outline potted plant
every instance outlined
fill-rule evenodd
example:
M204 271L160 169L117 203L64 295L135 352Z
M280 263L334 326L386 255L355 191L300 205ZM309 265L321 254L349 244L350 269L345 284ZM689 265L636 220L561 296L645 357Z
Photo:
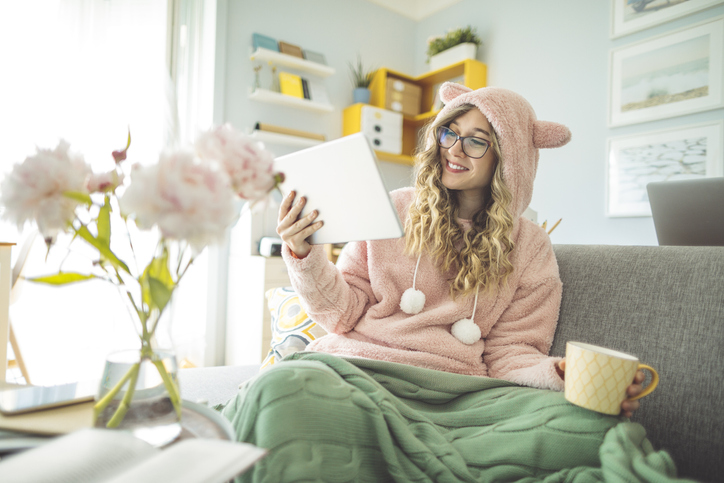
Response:
M354 87L353 94L354 103L369 103L370 97L370 93L369 86L372 80L374 72L374 69L365 70L360 56L358 55L356 66L349 62L349 64L351 71L350 73L352 81Z
M457 28L449 30L445 35L432 37L428 40L427 55L427 62L430 64L431 70L436 70L456 62L466 59L476 57L477 49L482 42L476 32L475 28L469 26L462 28Z

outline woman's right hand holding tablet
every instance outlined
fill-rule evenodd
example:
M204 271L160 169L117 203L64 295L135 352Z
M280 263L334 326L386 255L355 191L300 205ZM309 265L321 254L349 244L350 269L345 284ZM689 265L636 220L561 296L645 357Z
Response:
M311 246L306 240L323 226L323 221L314 222L319 213L316 210L301 218L299 216L307 200L303 197L293 204L296 194L293 190L285 197L280 206L279 210L278 225L276 230L282 240L298 258L303 258L307 256L311 250Z

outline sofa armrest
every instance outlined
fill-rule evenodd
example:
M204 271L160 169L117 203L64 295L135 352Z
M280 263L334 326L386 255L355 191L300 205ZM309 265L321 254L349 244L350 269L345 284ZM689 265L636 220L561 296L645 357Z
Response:
M260 365L251 365L247 366L226 366L179 369L179 383L182 398L189 401L206 404L211 407L226 402L237 394L239 385L257 375L260 369Z

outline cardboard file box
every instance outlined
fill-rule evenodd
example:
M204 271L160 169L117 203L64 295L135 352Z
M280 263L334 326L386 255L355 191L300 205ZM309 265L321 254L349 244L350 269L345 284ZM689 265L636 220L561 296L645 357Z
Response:
M401 113L405 115L414 116L420 114L420 107L422 91L421 87L409 82L393 78L388 78L386 85L385 107L390 110Z

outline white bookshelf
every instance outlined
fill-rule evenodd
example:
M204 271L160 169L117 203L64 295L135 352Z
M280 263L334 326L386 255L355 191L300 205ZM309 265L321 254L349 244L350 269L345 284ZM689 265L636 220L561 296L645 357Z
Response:
M317 102L288 95L261 88L258 88L250 92L249 99L260 102L268 103L320 113L329 113L334 111L334 107L330 104Z
M278 65L296 69L319 77L329 77L335 73L335 69L329 66L286 54L269 50L264 48L259 48L251 54L251 61L269 62Z
M274 144L300 148L305 148L314 146L323 143L324 141L297 136L283 134L259 130L254 130L251 134L252 137L266 144Z

